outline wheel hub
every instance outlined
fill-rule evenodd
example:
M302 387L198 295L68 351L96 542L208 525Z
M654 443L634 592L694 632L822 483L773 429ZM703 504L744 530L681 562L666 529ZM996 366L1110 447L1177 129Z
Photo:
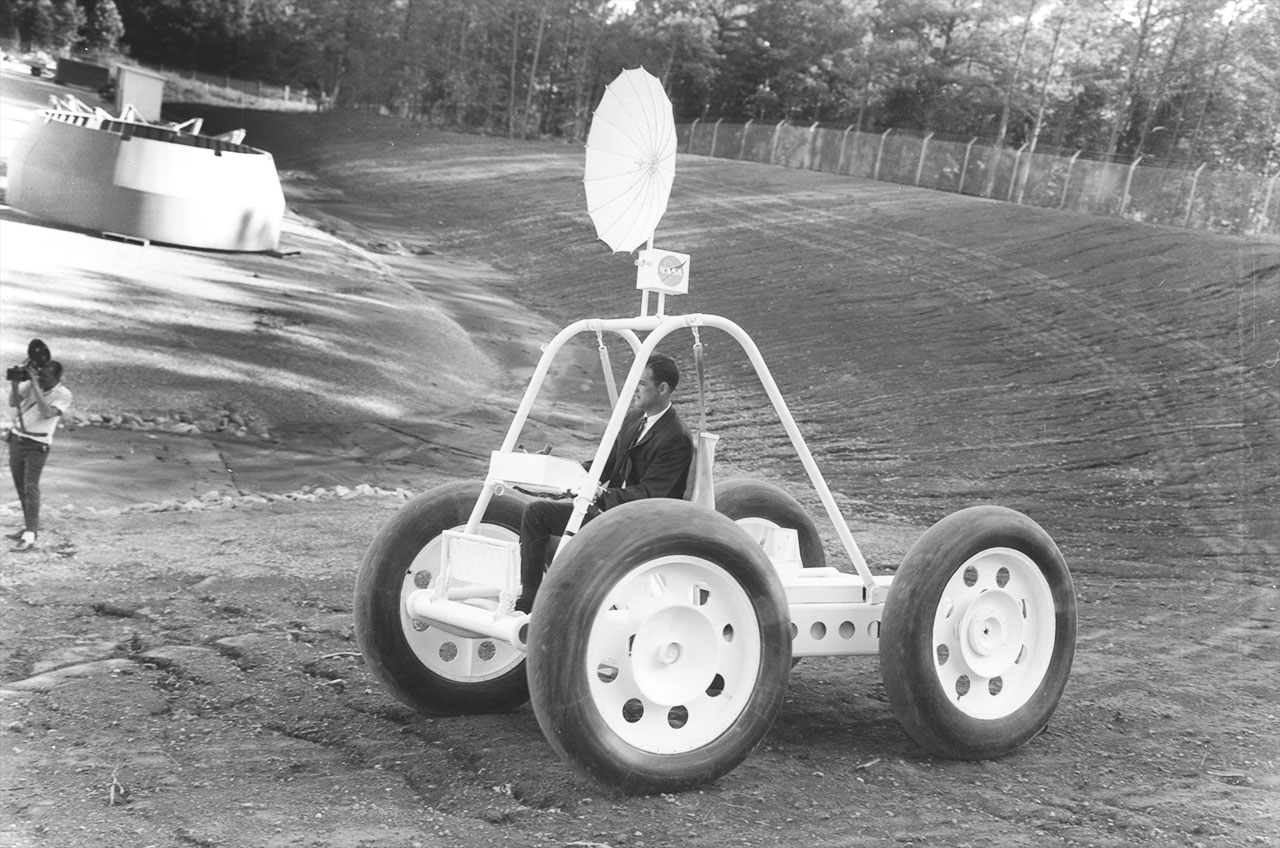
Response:
M703 613L693 606L670 606L651 615L638 630L631 646L631 666L636 684L645 698L655 704L670 707L688 703L703 693L714 676L719 660L719 650L715 627Z
M973 601L960 623L960 646L967 666L982 677L993 678L1001 676L1017 659L1023 647L1023 620L1018 600L1004 590L992 590L983 593Z

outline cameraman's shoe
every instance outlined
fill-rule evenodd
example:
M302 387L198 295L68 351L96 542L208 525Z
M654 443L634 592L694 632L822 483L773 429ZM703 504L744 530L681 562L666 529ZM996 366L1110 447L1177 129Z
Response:
M36 546L37 533L30 531L24 531L17 543L11 550L15 552L27 552L33 550Z

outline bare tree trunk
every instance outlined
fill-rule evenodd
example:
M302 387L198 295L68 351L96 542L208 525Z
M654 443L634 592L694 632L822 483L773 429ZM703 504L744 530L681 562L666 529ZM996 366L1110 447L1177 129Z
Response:
M1011 79L1005 90L1001 111L1000 122L996 143L997 147L1002 146L1007 134L1010 114L1017 86L1020 81L1021 69L1026 50L1026 46L1033 16L1039 0L1030 0L1016 53L1015 62Z
M529 123L541 49L544 35L547 13L545 0L540 9L539 20L526 95L526 100L524 110L522 137L527 138L529 134Z
M508 133L509 137L514 137L515 133L516 104L516 95L520 16L520 7L517 3L513 9L512 39L510 61L510 76L509 95L507 113Z
M406 0L405 12L398 53L395 86L392 97L394 106L400 117L419 118L418 109L421 103L420 64L417 58L419 54L413 47L417 36L418 0Z
M1054 24L1053 39L1049 56L1041 83L1036 115L1033 125L1028 147L1028 157L1035 153L1043 124L1044 115L1047 107L1048 89L1053 77L1053 69L1060 41L1061 33L1066 21L1065 16L1059 16ZM1025 187L1025 181L1020 181L1017 190L1017 203L1022 204Z
M869 59L866 64L866 78L863 89L856 118L855 130L858 132L863 132L863 127L865 114L869 106L869 100L872 86L871 65Z
M340 54L334 56L333 60L332 77L332 84L327 95L328 102L332 108L338 105L341 92L344 69L344 57Z
M1126 81L1116 111L1108 139L1106 153L1112 157L1117 151L1120 134L1130 118L1133 98L1137 85L1138 75L1150 30L1154 0L1145 0L1145 8L1141 10L1135 37L1134 48L1130 59Z
M1038 0L1030 0L1016 53L1013 71L1008 85L1006 86L1000 115L1000 123L994 147L998 150L1003 147L1007 134L1010 114L1016 89L1020 79L1022 64L1032 20ZM983 196L990 197L996 177L996 168L988 168ZM1016 174L1011 178L1016 179Z
M1183 13L1179 20L1178 28L1171 43L1163 65L1155 94L1152 101L1144 116L1141 128L1136 153L1144 152L1147 140L1151 132L1156 112L1164 98L1173 62L1179 48L1181 40L1186 28L1189 12L1184 8Z
M567 96L569 91L577 92L580 88L580 68L577 60L579 32L590 33L590 21L583 22L577 14L575 4L570 3L567 8L567 19L561 42L560 58L553 67L551 77L567 95L557 103L552 125L556 133L575 140L579 137L579 123L575 100ZM584 52L588 36L583 35ZM548 100L548 112L551 104Z
M587 115L590 110L590 99L594 77L594 61L593 54L596 48L588 41L584 41L582 52L575 75L574 104L573 108L575 124L575 140L581 140L585 138L588 124Z
M1209 83L1205 91L1200 110L1189 143L1189 153L1193 160L1197 157L1200 139L1209 106L1221 73L1230 37L1231 28L1235 22L1235 17L1227 22L1223 31L1223 35L1214 59L1214 64Z

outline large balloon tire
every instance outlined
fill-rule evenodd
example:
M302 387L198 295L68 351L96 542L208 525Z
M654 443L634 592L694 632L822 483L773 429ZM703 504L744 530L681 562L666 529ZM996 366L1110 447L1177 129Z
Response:
M467 639L433 627L418 629L406 614L403 598L421 584L438 564L443 531L464 528L481 492L481 483L461 482L442 486L411 499L380 529L366 553L355 583L353 611L356 639L367 667L386 689L404 703L427 715L443 715L508 712L529 700L523 654L514 647L493 639ZM517 539L527 496L508 491L493 496L482 520L481 533L497 538Z
M1076 641L1076 598L1067 565L1054 542L1038 524L1016 511L994 506L980 506L953 513L930 528L908 552L893 580L882 618L879 655L885 689L899 721L918 744L938 756L969 760L998 758L1027 743L1046 728L1068 682Z
M757 746L776 718L785 696L791 653L788 607L779 578L764 553L728 518L705 508L678 500L652 499L616 506L584 527L553 564L536 600L530 627L528 669L532 706L547 739L567 762L608 788L632 794L682 791L711 781L733 769Z
M809 514L791 494L777 485L764 481L746 478L730 478L715 484L715 510L731 518L752 533L754 523L797 530L802 565L806 568L825 567L826 555L820 535Z

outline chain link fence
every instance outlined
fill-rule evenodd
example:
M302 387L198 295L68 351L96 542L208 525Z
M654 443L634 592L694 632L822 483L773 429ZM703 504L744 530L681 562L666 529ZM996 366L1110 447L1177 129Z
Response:
M315 93L303 88L294 88L288 85L274 85L260 81L239 79L226 75L209 74L190 70L168 70L161 68L160 70L173 76L203 84L208 87L224 89L254 98L299 103L312 102L316 100Z
M979 139L957 140L893 130L877 133L787 124L735 124L699 120L677 126L680 152L876 179L1018 203L1240 235L1280 237L1280 176L1143 163L1141 157L1131 162L1104 162L1060 153L1032 152L980 144Z

